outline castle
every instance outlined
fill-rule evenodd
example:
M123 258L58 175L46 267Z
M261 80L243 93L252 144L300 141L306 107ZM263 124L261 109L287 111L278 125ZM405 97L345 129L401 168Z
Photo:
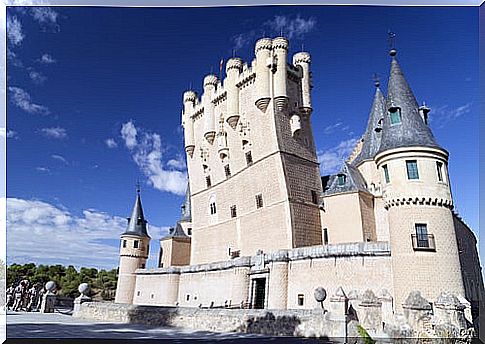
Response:
M276 309L309 309L321 307L314 297L315 288L323 287L330 295L340 289L349 298L357 298L369 289L375 291L377 299L387 304L389 313L401 312L407 296L415 290L432 303L443 292L452 293L477 316L478 302L483 296L483 282L474 234L454 211L448 172L448 152L436 142L428 123L429 108L419 105L398 63L395 49L390 50L391 63L386 96L377 82L366 131L339 173L328 177L320 175L311 122L313 110L311 96L312 82L310 53L297 52L288 64L288 40L283 37L258 39L255 46L255 58L249 65L237 57L227 60L224 80L210 74L204 78L201 98L192 90L184 92L182 117L189 181L181 218L167 237L161 238L158 269L145 269L150 240L139 193L126 232L121 235L119 277L115 302L132 304L190 307L242 307ZM328 305L329 297L322 304Z

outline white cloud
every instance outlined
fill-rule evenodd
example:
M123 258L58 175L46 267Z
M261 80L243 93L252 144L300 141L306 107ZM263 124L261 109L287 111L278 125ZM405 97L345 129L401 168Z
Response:
M19 20L14 16L8 16L7 19L7 36L8 40L12 45L16 46L20 45L24 38L25 37L22 31L22 26Z
M13 66L21 68L23 65L22 61L18 58L17 54L10 49L7 48L7 59Z
M44 64L49 64L56 63L56 61L50 54L44 53L38 61Z
M39 200L27 200L15 198L7 198L7 240L8 244L7 257L8 261L20 263L34 262L38 264L57 264L104 268L110 269L118 266L118 248L114 245L126 228L127 221L124 217L114 216L92 209L84 210L80 216L73 215L65 209ZM158 237L165 229L151 225L148 233L153 237ZM152 250L154 255L158 254Z
M31 97L26 91L18 87L10 86L8 89L10 93L12 103L23 110L29 113L36 114L49 114L50 112L47 107L32 102Z
M182 155L179 155L175 158L177 159L171 159L167 162L167 166L172 167L175 169L181 170L185 170L187 168L185 160Z
M53 127L49 128L43 128L40 130L43 136L44 135L46 137L56 139L63 139L67 138L67 133L65 129L60 127Z
M358 138L352 138L341 142L336 146L326 150L317 152L318 158L320 165L320 170L323 175L327 175L335 173L339 171L341 167L343 162L349 157L358 141Z
M430 115L430 120L433 124L437 122L439 127L442 127L449 122L453 121L471 112L473 103L470 102L463 105L456 107L451 107L448 105L444 105L431 110Z
M105 140L105 144L109 147L107 148L116 148L118 145L114 139L113 138L109 138Z
M314 30L317 22L315 18L312 17L308 18L302 18L299 14L293 18L290 16L277 15L271 20L266 22L264 25L268 27L274 31L278 34L284 33L282 34L290 39L302 39L304 35Z
M54 159L60 161L65 164L68 165L69 163L63 156L56 154L50 155L52 156L50 157Z
M32 81L36 84L40 85L44 83L47 79L48 78L41 73L34 70L32 70L29 72L29 76Z
M59 31L59 26L57 22L58 17L58 13L49 7L31 7L30 12L32 16L40 25L44 30Z
M136 128L132 121L122 124L121 134L126 146L129 150L135 162L148 179L149 184L159 190L173 193L179 195L184 195L187 182L187 176L185 171L179 171L170 166L165 167L162 161L162 147L160 135L154 133L144 132Z
M232 37L233 44L233 48L236 52L250 43L256 38L256 33L255 29L245 33L238 34Z
M43 173L49 173L50 171L50 169L46 167L40 166L35 168L37 169L36 170Z

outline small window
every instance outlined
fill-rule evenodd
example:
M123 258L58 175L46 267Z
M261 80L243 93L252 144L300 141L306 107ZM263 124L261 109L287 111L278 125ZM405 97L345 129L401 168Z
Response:
M127 240L123 240L122 243L122 247L125 248L127 247Z
M436 162L437 173L438 181L442 182L443 180L443 163L441 162Z
M259 194L255 196L256 200L256 206L258 209L263 207L263 199L262 194Z
M137 296L140 296L141 292L139 291L137 291Z
M318 193L314 190L311 191L312 203L317 204L318 204L319 200Z
M387 165L383 165L383 167L382 167L384 172L385 182L388 183L390 182L389 171L388 172L388 167Z
M391 125L401 124L401 113L400 108L396 107L392 107L389 111L390 121Z
M234 205L230 207L231 214L231 218L233 218L237 217L237 212L236 205Z
M139 241L137 240L136 239L133 243L133 247L136 248L140 247L139 246Z
M250 150L248 153L247 151L245 155L246 157L246 161L247 165L251 165L253 163L252 154Z
M152 298L153 300L154 296L153 292L150 296L151 300Z
M224 167L225 175L226 177L230 177L231 175L230 167L229 165L225 165Z
M429 238L427 228L427 224L415 224L416 235L417 239L417 247L422 248L428 248L429 246Z
M147 252L147 256L149 253L149 246L148 244L146 248Z
M189 301L190 300L190 296L188 293L186 296L186 301Z
M328 235L328 230L327 228L323 228L323 239L324 245L328 245L329 240Z
M339 174L338 177L338 186L342 186L345 185L346 177L344 174Z
M407 162L406 160L407 173L408 179L412 180L419 179L418 169L417 162L416 160L408 160Z
M192 235L192 228L189 227L187 230L187 233L189 236Z
M143 264L141 264L140 268L143 269L145 269L146 266L144 262Z
M211 187L211 180L210 176L206 176L206 183L207 187Z
M210 204L210 211L211 215L216 214L217 209L216 208L216 204L217 203L213 202L211 203Z
M302 294L298 294L298 306L303 306L304 304L304 295Z

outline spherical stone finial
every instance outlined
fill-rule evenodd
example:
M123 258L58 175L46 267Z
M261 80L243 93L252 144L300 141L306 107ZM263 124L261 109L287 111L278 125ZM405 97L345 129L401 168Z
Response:
M216 86L218 82L218 78L217 76L213 74L208 74L204 79L204 83L203 81L204 88L208 86Z
M80 293L84 295L88 293L90 289L90 287L88 283L81 283L78 287L79 294Z
M327 295L326 291L323 287L319 287L315 289L314 294L315 300L318 302L322 302L326 299Z
M227 72L232 69L236 69L239 71L241 71L243 66L243 61L242 59L237 57L234 57L227 60L226 65L226 72Z
M284 37L277 37L273 39L272 44L274 49L277 49L288 50L289 44L289 40Z
M309 53L307 52L302 52L299 52L294 55L293 56L293 64L295 65L301 63L311 63L311 57Z
M380 87L380 81L379 80L375 80L374 83L374 85L376 88Z
M48 281L45 285L45 289L49 292L53 292L56 288L56 283L53 281Z
M272 46L272 42L271 38L269 38L265 37L258 40L255 45L255 52L256 54L261 50L265 50L263 49L270 50L271 50Z
M197 98L197 94L193 91L191 90L187 90L189 91L184 92L183 97L183 101L184 103L189 101L194 102L195 102L196 98Z
M390 50L389 53L390 56L393 57L397 55L397 50L393 48L393 49Z

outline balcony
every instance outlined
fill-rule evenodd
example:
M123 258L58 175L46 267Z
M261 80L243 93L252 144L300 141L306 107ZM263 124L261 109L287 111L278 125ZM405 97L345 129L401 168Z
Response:
M422 234L416 235L418 234L412 234L411 237L412 237L412 241L413 249L416 251L436 251L436 249L434 235L430 234L425 234L427 235Z

